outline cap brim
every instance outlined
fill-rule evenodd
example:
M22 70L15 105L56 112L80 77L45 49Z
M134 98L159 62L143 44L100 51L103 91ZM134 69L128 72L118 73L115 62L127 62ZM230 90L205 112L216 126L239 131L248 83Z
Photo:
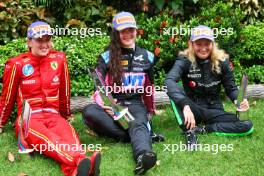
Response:
M212 37L204 36L201 36L197 37L191 40L192 41L196 41L202 39L208 39L206 40L214 41L214 38Z
M44 36L53 36L53 34L48 33L46 34L39 34L35 35L32 37L29 38L31 39L42 38Z
M123 25L118 27L115 29L119 31L129 28L133 28L138 29L137 26L133 25Z

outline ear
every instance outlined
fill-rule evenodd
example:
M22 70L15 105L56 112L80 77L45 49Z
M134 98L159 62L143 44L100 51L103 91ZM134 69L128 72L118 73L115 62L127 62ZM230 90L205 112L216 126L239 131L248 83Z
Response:
M188 47L192 46L192 41L190 40L188 40Z
M32 41L29 39L27 39L27 45L30 49Z

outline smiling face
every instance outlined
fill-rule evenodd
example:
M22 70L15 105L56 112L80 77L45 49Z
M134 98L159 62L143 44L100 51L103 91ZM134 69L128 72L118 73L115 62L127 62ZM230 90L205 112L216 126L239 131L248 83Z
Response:
M133 48L135 45L136 35L137 33L135 28L128 28L121 30L119 33L120 40L121 44L122 47L127 48Z
M213 42L207 39L201 39L197 40L193 42L192 43L193 48L196 56L200 59L206 59L211 55L213 47Z
M45 35L40 38L33 39L29 39L27 43L30 48L33 55L42 57L47 55L52 47L52 45L51 36Z

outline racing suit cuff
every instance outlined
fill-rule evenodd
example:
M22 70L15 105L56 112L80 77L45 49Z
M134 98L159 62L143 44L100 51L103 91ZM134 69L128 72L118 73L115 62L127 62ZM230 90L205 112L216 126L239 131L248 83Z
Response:
M188 99L180 99L182 100L178 101L178 103L181 109L182 108L183 110L184 106L189 105L189 103Z
M229 97L233 103L236 99L237 100L238 95L238 91L233 91L229 96Z

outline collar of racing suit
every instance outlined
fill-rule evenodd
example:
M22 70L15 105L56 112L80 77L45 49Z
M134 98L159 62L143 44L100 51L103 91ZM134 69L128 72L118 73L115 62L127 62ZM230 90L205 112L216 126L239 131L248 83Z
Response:
M194 102L208 106L218 105L222 105L221 97L219 96L215 96L213 97L205 95L207 94L202 95L192 94L191 98ZM210 65L211 61L210 58L205 59L201 59L197 57L196 56L196 61L199 66L200 64L201 73L203 76L201 77L204 77L209 74L207 73L210 72ZM205 78L208 79L210 78Z
M122 55L129 54L130 54L134 55L136 51L136 45L134 50L134 48L125 48L121 47L121 51Z
M209 58L205 59L201 59L196 57L196 61L200 64L205 64L210 62L210 59Z
M44 59L42 58L47 58L50 54L52 51L50 50L48 54L45 56L38 56L34 55L30 50L28 53L28 54L30 58L31 59L35 61L40 62Z

